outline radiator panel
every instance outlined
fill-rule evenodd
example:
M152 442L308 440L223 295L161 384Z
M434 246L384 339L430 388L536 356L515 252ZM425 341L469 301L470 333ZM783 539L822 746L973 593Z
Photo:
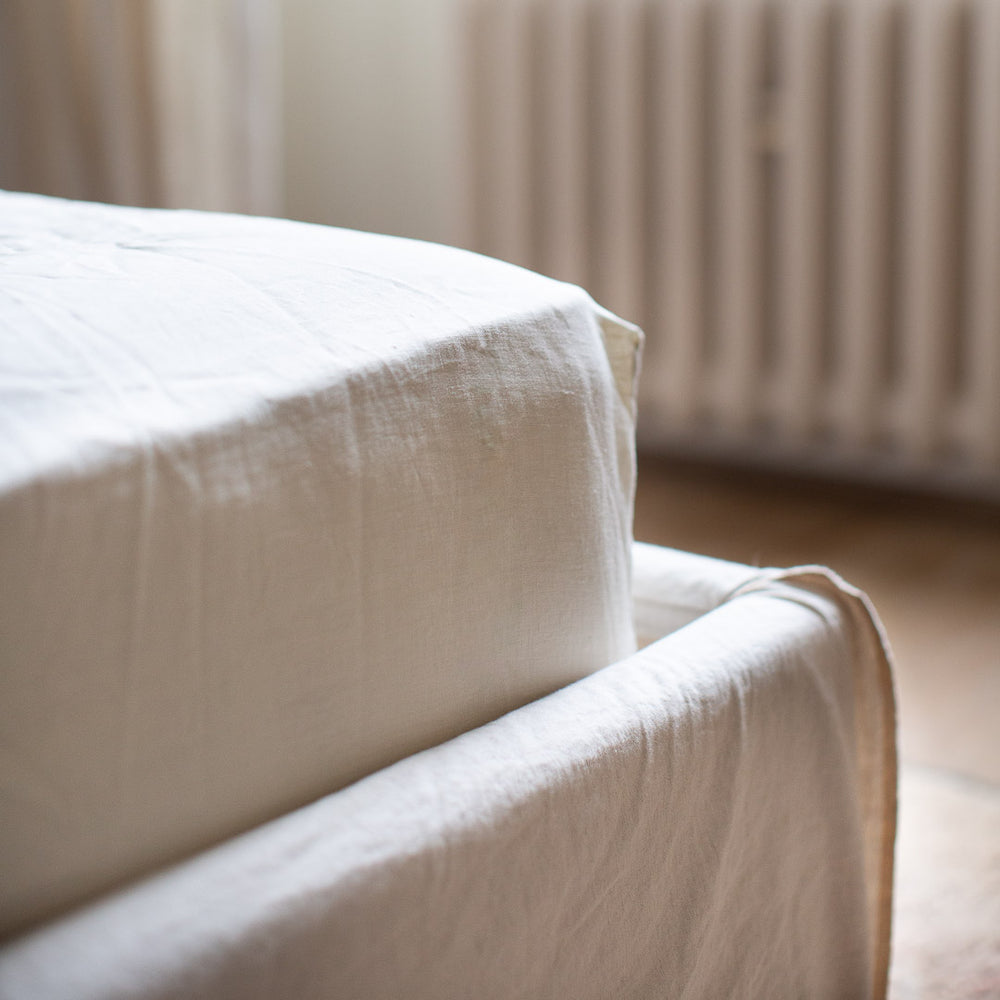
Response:
M465 47L477 56L466 60L469 220L461 240L472 247L586 286L601 302L644 326L648 339L640 396L640 439L649 447L893 478L1000 498L1000 3L984 0L468 0Z

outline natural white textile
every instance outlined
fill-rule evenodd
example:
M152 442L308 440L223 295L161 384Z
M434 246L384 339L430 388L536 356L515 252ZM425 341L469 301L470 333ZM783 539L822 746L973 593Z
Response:
M822 570L760 571L641 546L635 565L649 625L658 588L668 628L691 580L700 576L702 598L722 605L621 662L442 746L423 752L8 947L0 956L0 994L7 1000L165 998L559 998L878 997L884 995L895 810L895 755L892 683L881 635L862 596Z
M0 194L0 662L0 934L306 803L393 761L467 730L627 655L635 649L629 590L633 456L633 393L640 333L603 312L580 289L459 250L284 221L116 208Z

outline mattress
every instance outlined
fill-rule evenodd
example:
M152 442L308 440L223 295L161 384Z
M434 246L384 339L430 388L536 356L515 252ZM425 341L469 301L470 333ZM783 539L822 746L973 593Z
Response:
M439 246L277 220L119 208L4 193L0 198L0 525L4 590L0 606L0 934L10 932L310 801L619 660L636 647L629 594L635 380L641 334L596 306L583 291L492 260Z
M73 997L79 1000L271 998L550 998L883 997L888 963L895 808L895 723L888 655L877 621L863 596L823 569L759 570L642 545L636 549L636 616L648 645L624 660L447 743L397 763L342 790L0 949L0 993L9 1000Z

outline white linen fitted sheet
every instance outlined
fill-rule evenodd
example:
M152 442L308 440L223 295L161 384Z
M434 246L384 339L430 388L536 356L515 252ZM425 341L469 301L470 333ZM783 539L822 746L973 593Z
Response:
M823 569L759 570L642 545L636 548L636 612L648 646L629 658L472 732L402 762L0 950L0 994L7 1000L135 1000L307 998L570 998L883 997L886 987L895 813L895 733L892 683L883 636L865 597Z
M0 544L4 556L0 608L0 936L327 793L401 757L454 736L627 655L635 648L629 593L635 379L641 334L599 308L580 290L486 258L448 248L279 220L120 208L5 193L0 196Z

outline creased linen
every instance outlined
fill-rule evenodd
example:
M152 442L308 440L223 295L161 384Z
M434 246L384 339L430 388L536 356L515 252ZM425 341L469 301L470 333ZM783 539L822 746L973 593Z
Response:
M894 824L895 733L888 656L877 624L862 596L825 571L761 571L640 545L635 568L650 628L658 588L666 627L673 628L690 580L702 577L703 612L633 656L483 727L406 760L12 945L0 954L0 993L5 999L265 997L446 998L882 997L885 985Z
M0 607L0 935L311 801L393 761L467 730L631 653L635 645L629 593L635 376L640 333L596 307L582 290L455 249L283 221L120 208L0 194L0 536L4 589Z

